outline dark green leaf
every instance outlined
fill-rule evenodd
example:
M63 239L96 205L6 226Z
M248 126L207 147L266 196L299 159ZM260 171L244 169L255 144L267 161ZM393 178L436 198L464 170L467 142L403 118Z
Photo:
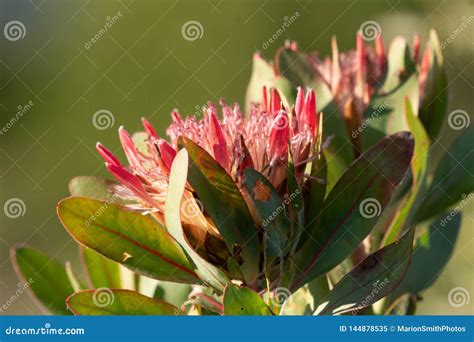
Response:
M255 292L249 288L236 285L230 283L225 287L224 298L224 315L250 315L254 316L263 315L272 315L270 308L265 303L261 297Z
M166 302L150 298L133 291L121 289L100 288L95 290L86 290L78 292L70 296L67 300L67 305L71 312L77 315L168 315L180 315L181 313L176 307Z
M452 144L439 162L429 189L416 217L417 221L420 222L433 216L438 214L467 196L474 191L474 178L473 174L474 166L474 153L472 153L472 147L474 144L474 130L471 125L471 128L466 129Z
M272 266L278 263L282 265L284 256L288 253L287 244L288 239L291 234L292 223L287 213L285 203L271 183L262 175L254 169L248 168L245 171L245 177L244 184L255 206L256 212L261 222L262 229L264 230L265 256L265 267L267 275ZM275 280L278 275L277 273L271 280Z
M308 242L296 256L297 270L301 270L291 288L294 291L305 283L330 270L344 260L349 254L353 252L370 232L389 201L394 190L407 171L413 154L413 140L409 132L401 132L385 138L362 155L353 163L337 183L327 197L324 204L321 219L321 223L314 231Z
M243 262L240 267L245 280L249 282L254 281L259 272L259 263L260 251L257 230L247 206L236 184L223 168L204 150L189 139L183 137L181 141L188 152L190 158L188 180L202 202L206 211L210 216L225 241L232 256L237 249Z
M412 185L410 193L401 208L393 224L387 232L386 237L384 241L384 245L388 245L397 240L400 235L414 223L413 220L419 206L426 190L426 175L427 175L430 140L424 129L422 124L414 114L412 108L408 99L406 99L406 109L405 113L408 124L414 137L415 145L414 155L411 167Z
M370 255L365 259L340 281L335 286L315 313L320 315L333 314L340 314L351 311L356 311L369 306L386 296L396 288L405 274L410 263L413 247L414 227L412 227L400 240Z
M95 250L108 258L120 263L134 271L153 278L171 281L189 283L200 283L199 279L178 243L173 239L160 224L149 216L145 216L140 213L127 210L118 205L82 197L71 197L59 202L57 209L60 220L71 235L80 243Z
M23 282L22 288L29 288L38 300L50 313L58 315L67 315L71 314L67 309L65 302L67 297L74 292L73 286L70 282L65 269L62 265L45 255L33 249L25 247L21 247L13 249L11 255L15 270L18 275Z
M433 284L443 270L452 255L459 232L461 224L461 214L454 212L448 212L441 216L436 218L427 231L418 237L416 241L411 264L403 280L395 291L391 295L387 303L390 303L397 298L406 293L417 294L423 291Z

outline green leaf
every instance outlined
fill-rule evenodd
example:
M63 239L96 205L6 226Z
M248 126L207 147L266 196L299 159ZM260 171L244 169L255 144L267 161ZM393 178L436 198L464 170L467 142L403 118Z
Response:
M237 285L229 283L225 288L224 297L224 315L230 315L234 316L239 315L250 315L254 316L263 315L274 315L270 309L259 295L248 287L241 287Z
M166 301L178 307L180 307L187 301L190 294L192 290L192 286L187 284L180 284L162 281L158 281L154 293L154 298Z
M60 219L64 226L76 241L90 248L138 273L157 279L187 283L200 283L199 279L178 243L172 238L160 224L149 216L145 216L140 213L127 210L118 205L82 197L72 197L63 200L58 204L57 211Z
M413 74L416 72L416 66L412 58L412 54L407 41L404 37L398 36L391 41L387 56L388 67L386 77L383 86L379 89L379 93L386 94L393 92Z
M307 204L305 208L305 229L303 235L303 237L300 242L300 247L306 242L307 242L313 232L319 224L327 187L327 166L325 156L322 149L317 155L311 166L311 177L307 182L307 187L309 187L309 191Z
M420 222L433 216L438 214L467 196L474 191L474 179L473 175L474 165L474 153L472 153L472 147L474 143L474 130L471 125L471 128L465 130L453 143L446 151L446 152L439 162L432 181L428 190L425 198L417 214L417 222Z
M335 286L315 313L320 315L333 314L340 314L351 311L356 311L369 306L386 296L396 288L405 274L410 263L413 247L414 227L412 227L400 240L370 255L365 259L341 280Z
M321 223L314 231L308 242L297 254L294 261L299 265L296 269L301 270L290 290L295 290L305 283L330 270L344 260L348 255L354 251L368 234L377 222L378 218L390 200L393 192L407 171L413 154L413 140L409 132L401 132L385 138L362 155L354 162L340 179L327 197L324 204L321 219Z
M249 282L254 281L259 272L259 260L260 254L258 234L250 212L237 186L233 180L221 166L210 155L191 140L183 137L181 141L188 152L190 158L188 180L202 202L206 211L210 216L226 243L229 251L234 258L241 258L243 262L240 267L245 280Z
M424 129L423 125L414 114L410 102L406 98L406 109L405 113L409 127L414 137L415 144L414 155L411 167L412 175L412 185L410 194L401 208L393 224L387 232L383 245L387 245L397 240L399 236L413 224L414 217L425 193L426 189L426 178L428 166L428 161L430 144L430 140Z
M51 313L57 315L68 315L72 314L67 310L65 303L66 298L74 292L73 286L70 282L65 268L59 263L45 255L33 249L25 247L20 247L12 250L11 256L15 271L19 277L24 283L22 288L29 288L32 292L37 300Z
M173 162L170 173L169 186L166 199L165 220L168 230L173 237L180 243L194 265L197 273L204 282L212 286L222 292L228 281L226 275L220 270L205 260L191 247L186 239L181 223L181 203L187 181L188 169L188 153L185 149L181 149L177 154Z
M77 315L93 315L97 316L108 315L179 315L182 313L176 307L166 302L150 298L133 291L121 289L116 289L101 288L94 290L86 290L75 293L67 299L67 305L71 312Z
M80 251L83 263L88 275L88 279L91 287L96 288L104 287L111 288L121 288L120 264L107 258L90 248L84 247L81 246Z
M279 273L270 272L272 267L279 263L282 268L283 264L283 257L288 253L287 244L288 239L291 234L292 223L287 213L285 203L276 190L268 180L256 170L247 167L244 173L245 177L244 184L255 206L256 212L261 222L262 229L264 230L265 256L265 265L266 273L273 273L272 280L278 279Z
M289 213L290 219L293 221L291 235L289 239L290 243L290 257L295 254L297 248L300 244L301 238L305 231L305 210L303 193L302 192L296 176L296 170L292 155L288 162L287 171L287 194L285 199L288 203Z
M444 69L444 65L440 42L435 30L431 30L429 44L427 48L427 52L429 55L428 72L423 94L421 100L421 106L419 116L429 135L434 138L438 135L442 127L447 109L448 103L448 84L446 74Z
M283 304L280 315L311 315L327 296L330 291L328 280L326 275L322 275L306 284L288 297L288 298Z
M91 176L79 176L72 179L69 184L69 190L72 196L80 197L87 197L103 201L120 204L124 204L126 202L115 196L114 196L111 190L113 186L119 185L118 183L101 177Z
M295 101L295 90L287 79L276 74L273 65L264 60L260 55L254 55L251 78L247 87L245 105L246 113L249 113L250 107L252 103L259 103L262 101L263 93L263 85L268 89L273 88L277 88L282 96L282 100L285 107L290 108L289 104Z
M461 225L461 214L456 212L448 212L438 217L437 217L426 231L416 239L415 247L413 253L412 261L403 280L387 301L387 305L405 293L418 294L432 285L439 276L452 255Z

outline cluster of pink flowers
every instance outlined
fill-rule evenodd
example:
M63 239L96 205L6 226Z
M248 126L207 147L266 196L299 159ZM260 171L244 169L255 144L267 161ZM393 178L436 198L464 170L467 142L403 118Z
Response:
M116 195L137 202L137 208L153 212L163 213L170 169L178 147L178 140L181 135L188 138L207 151L239 185L246 167L251 167L265 175L277 189L285 180L288 157L292 158L297 170L297 176L300 181L304 178L304 168L311 155L318 132L319 115L316 111L316 97L312 90L299 89L294 108L288 109L283 107L279 92L275 89L268 90L264 87L261 103L254 103L246 117L237 104L230 106L221 101L222 119L219 119L216 106L209 102L201 119L191 115L183 119L176 110L172 114L172 124L166 129L170 142L160 137L148 120L142 119L144 129L147 135L147 153L140 152L136 147L130 135L122 126L119 130L119 137L128 162L126 167L109 150L99 143L96 148L105 161L107 169L122 185L115 188ZM188 198L192 200L192 190L189 186Z

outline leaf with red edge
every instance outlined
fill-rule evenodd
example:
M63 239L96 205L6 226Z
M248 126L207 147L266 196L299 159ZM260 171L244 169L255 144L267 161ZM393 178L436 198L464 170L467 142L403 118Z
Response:
M58 215L66 230L80 243L90 248L138 273L157 279L178 282L199 284L201 282L180 246L160 224L149 216L145 216L140 213L127 210L118 205L82 197L70 197L59 202L57 209Z
M336 184L325 200L321 216L321 223L312 233L307 244L303 247L295 257L297 273L291 291L295 290L316 277L331 270L353 252L370 232L377 222L379 217L389 202L393 192L408 170L412 158L414 146L413 138L409 132L401 132L386 137L355 160L346 172Z

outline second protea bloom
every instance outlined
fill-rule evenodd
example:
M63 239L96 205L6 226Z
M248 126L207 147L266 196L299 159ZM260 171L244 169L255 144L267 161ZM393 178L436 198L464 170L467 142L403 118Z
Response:
M146 136L147 152L138 150L131 136L122 126L119 130L119 137L129 165L124 165L107 149L101 144L97 143L97 149L106 162L107 169L122 184L114 188L115 195L132 202L129 207L133 209L151 213L162 223L170 169L178 148L179 137L184 137L191 140L210 154L217 162L234 180L246 198L245 190L242 184L243 172L248 166L262 173L283 195L289 157L295 165L296 177L299 182L304 181L306 164L312 157L312 152L317 135L319 118L316 109L316 97L312 90L299 89L295 108L284 108L278 91L272 88L268 90L264 87L261 102L253 104L247 116L244 115L237 104L230 106L220 100L222 116L220 120L217 107L211 103L204 107L202 117L190 116L183 119L177 111L172 112L172 123L166 130L170 141L160 138L149 121L142 119ZM218 232L211 220L205 213L189 184L184 196L181 211L182 222L196 243L204 242L207 233L219 238Z

